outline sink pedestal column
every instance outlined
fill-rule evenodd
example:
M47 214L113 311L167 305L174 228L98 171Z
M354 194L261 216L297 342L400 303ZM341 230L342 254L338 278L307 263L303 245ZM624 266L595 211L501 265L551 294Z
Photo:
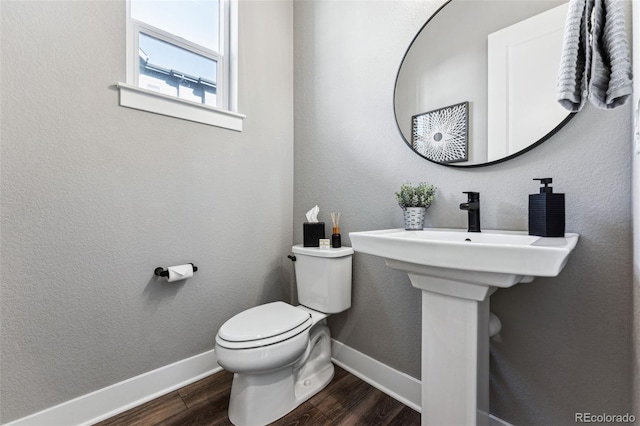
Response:
M409 276L413 285L422 290L422 404L421 425L466 425L489 426L489 307L490 295L497 289L487 286L481 286L444 279L411 274Z

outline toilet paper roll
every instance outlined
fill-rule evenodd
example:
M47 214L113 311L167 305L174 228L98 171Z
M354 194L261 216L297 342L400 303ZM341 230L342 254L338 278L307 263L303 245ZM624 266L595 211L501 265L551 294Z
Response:
M183 265L171 266L167 268L169 273L168 282L172 282L182 280L184 280L193 276L193 264L185 264Z

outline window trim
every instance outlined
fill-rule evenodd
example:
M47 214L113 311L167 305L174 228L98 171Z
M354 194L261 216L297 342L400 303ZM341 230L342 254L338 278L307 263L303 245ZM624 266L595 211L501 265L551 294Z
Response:
M119 102L121 106L238 131L242 131L245 115L238 113L238 82L237 75L238 23L237 0L221 0L221 27L219 36L222 60L217 52L195 46L188 41L131 18L131 1L126 0L127 13L126 20L127 41L126 48L126 83L121 82L116 85L120 93ZM138 87L138 49L134 48L139 45L137 38L140 31L175 45L218 61L217 83L219 88L217 96L221 96L221 107L215 107L163 94Z
M222 109L166 95L124 83L118 83L117 87L120 93L120 106L131 108L158 114L201 123L237 131L243 131L243 122L245 115Z

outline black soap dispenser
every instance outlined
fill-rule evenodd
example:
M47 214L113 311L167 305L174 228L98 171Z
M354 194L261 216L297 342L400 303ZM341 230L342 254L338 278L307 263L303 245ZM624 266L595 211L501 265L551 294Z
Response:
M540 194L529 194L529 235L533 235L545 237L564 237L565 229L565 199L564 194L558 193L553 193L553 188L548 185L552 183L552 178L536 178L535 180L539 180L544 187L540 187Z

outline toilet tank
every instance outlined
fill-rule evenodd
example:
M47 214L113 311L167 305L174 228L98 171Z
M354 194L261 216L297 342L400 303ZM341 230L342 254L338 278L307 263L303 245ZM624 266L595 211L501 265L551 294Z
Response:
M295 265L296 282L299 302L306 307L329 314L341 312L351 307L352 277L352 259L353 249L349 247L322 249L314 247L304 247L300 245L295 245L292 250L296 258Z

